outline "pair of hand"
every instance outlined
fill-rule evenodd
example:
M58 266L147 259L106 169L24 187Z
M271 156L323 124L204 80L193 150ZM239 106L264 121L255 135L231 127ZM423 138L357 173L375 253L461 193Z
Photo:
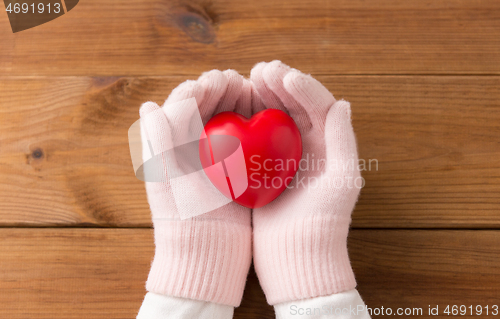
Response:
M203 215L185 220L179 220L170 182L146 182L147 197L152 211L155 234L156 253L146 287L150 292L235 306L240 304L249 267L253 256L256 272L269 304L274 304L327 295L353 289L356 284L347 253L346 241L352 211L358 196L361 184L355 138L350 119L350 104L345 101L336 101L332 94L317 80L278 61L255 64L249 81L233 70L205 72L197 81L186 81L173 90L162 108L152 102L144 103L140 110L141 118L147 118L144 132L152 142L154 154L162 153L171 138L183 130L189 121L181 108L170 107L173 103L195 97L204 124L215 114L225 111L232 111L248 117L266 108L275 108L285 111L293 118L301 133L303 146L303 159L309 162L306 170L299 170L289 186L277 199L262 208L251 210L233 202Z

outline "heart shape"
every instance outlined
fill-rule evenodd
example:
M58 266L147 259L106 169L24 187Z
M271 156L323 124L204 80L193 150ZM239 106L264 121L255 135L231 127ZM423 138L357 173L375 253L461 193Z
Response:
M204 171L214 186L226 196L241 205L251 208L259 208L269 203L279 196L291 182L298 169L302 153L302 142L300 133L293 119L284 112L276 109L267 109L259 112L249 119L239 114L232 112L221 112L209 120L200 139L199 148L200 158Z

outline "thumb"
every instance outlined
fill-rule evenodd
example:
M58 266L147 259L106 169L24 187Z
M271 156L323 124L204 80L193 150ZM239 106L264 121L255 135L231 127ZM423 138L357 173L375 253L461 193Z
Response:
M140 107L141 123L141 134L143 143L144 164L143 162L144 177L146 182L166 182L167 176L167 171L172 171L176 168L176 163L173 151L173 145L170 126L163 110L155 102L146 102Z
M354 131L351 122L351 110L349 101L340 100L335 102L328 112L325 125L325 133L326 153L328 168L330 170L335 170L339 169L345 171L350 171L358 166L358 158L356 141Z

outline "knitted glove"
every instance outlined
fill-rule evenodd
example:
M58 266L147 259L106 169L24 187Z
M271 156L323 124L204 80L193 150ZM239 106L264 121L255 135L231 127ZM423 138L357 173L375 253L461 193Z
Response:
M285 65L278 60L268 63L259 63L251 70L251 78L266 107L284 110L294 119L302 135L303 147L303 160L296 175L286 190L275 200L269 204L253 211L254 248L253 253L255 269L269 304L274 305L280 303L333 294L350 290L356 287L355 278L349 260L346 242L353 208L357 199L362 182L358 166L358 159L355 137L350 118L350 104L345 101L336 101L330 92L317 80Z
M251 260L251 211L233 202L205 214L181 221L172 188L172 180L165 179L161 182L146 182L146 191L152 214L156 249L146 286L149 292L175 297L179 297L211 302L236 307L240 304ZM185 135L189 125L191 115L178 102L195 97L204 124L215 114L224 111L233 111L237 105L239 109L251 109L249 96L251 91L248 82L233 70L223 71L213 70L204 74L196 81L186 81L173 90L162 108L152 102L144 103L140 109L142 140L150 140L151 146L143 142L143 148L151 148L154 154L159 154L171 148L177 138ZM169 157L169 163L163 158L164 166L171 165L173 159ZM200 200L194 199L193 205L198 205ZM242 95L242 88L246 91L247 95ZM168 170L163 167L165 175Z

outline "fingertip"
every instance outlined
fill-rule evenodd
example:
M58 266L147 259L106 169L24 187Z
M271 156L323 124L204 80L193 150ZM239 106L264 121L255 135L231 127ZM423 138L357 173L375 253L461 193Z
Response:
M253 66L252 70L256 69L257 71L260 68L266 67L264 66L269 62L262 61L257 63Z
M306 74L292 68L288 73L283 80L285 89L298 101L306 108L311 110L316 109L323 113L324 110L328 110L336 101L332 94L317 80L310 75Z
M266 65L262 71L262 75L266 83L272 83L273 81L277 81L282 82L287 73L290 71L290 67L278 60L274 60Z
M279 109L285 112L287 112L286 108L284 107L283 103L273 90L270 88L266 82L274 80L271 77L268 81L264 77L264 71L270 63L262 62L256 64L252 70L251 69L250 79L261 98L265 108L270 108Z
M203 72L201 76L198 78L198 82L204 87L210 87L214 85L215 84L220 84L224 85L224 83L227 87L227 78L222 71L216 69L212 69L214 70Z
M274 60L268 63L267 62L266 68L281 68L287 70L291 70L291 67L279 60Z
M202 73L202 74L198 79L198 83L203 87L206 92L210 92L214 90L214 88L224 87L224 89L227 85L227 81L228 82L227 78L222 71L215 69L213 69L213 70Z
M267 63L267 65L279 65L281 64L286 65L280 61L282 60L280 60L276 59L274 60L270 61L272 62Z
M212 70L201 72L203 73L199 76L198 80L211 76L213 76L213 74L217 74L222 73L220 70L216 69L212 69Z
M325 132L325 139L327 142L327 157L333 159L347 161L353 157L357 157L357 145L354 130L351 121L351 110L350 103L344 100L339 100L331 107L328 113L327 118Z
M260 62L256 64L255 64L250 73L250 79L255 82L256 81L260 81L262 74L263 69L266 67L267 63L268 62Z
M326 121L327 131L337 131L337 130L345 132L347 131L345 130L352 131L351 111L351 107L349 102L344 100L339 100L334 103L328 112Z
M226 77L228 82L228 87L231 86L231 90L241 91L241 87L243 86L243 76L239 74L236 70L232 69L228 69L222 72Z
M164 101L163 107L167 106L166 105L174 103L194 97L198 104L202 102L204 95L203 90L201 86L197 81L193 80L187 80L177 86L171 93L165 102Z
M154 102L150 101L149 101L142 104L139 111L140 117L143 117L150 113L159 109L160 108L158 104Z
M232 69L227 69L222 72L226 77L231 78L237 78L242 76L236 71L237 70Z
M299 88L309 85L309 81L308 76L301 72L295 69L291 69L286 75L283 80L285 88L289 93L293 93Z
M198 82L201 86L204 92L204 97L203 102L198 105L202 119L205 123L211 117L212 117L215 110L222 97L226 91L229 82L227 76L220 70L215 69L204 73L198 78Z
M335 103L333 107L339 108L339 110L341 110L346 118L350 121L352 120L352 117L351 106L349 102L342 99L343 100L339 100L336 102Z

